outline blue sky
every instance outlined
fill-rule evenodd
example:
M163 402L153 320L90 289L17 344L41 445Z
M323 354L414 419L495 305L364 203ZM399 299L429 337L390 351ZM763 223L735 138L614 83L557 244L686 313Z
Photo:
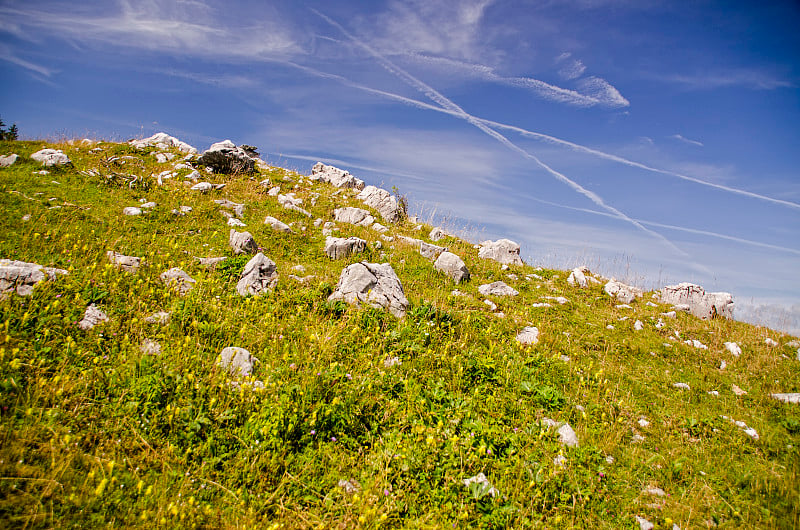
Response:
M667 2L602 0L310 2L274 1L142 1L64 2L3 0L0 11L0 115L27 137L87 136L110 139L141 137L163 130L202 149L222 138L258 146L265 159L307 173L316 159L335 164L375 184L398 188L424 216L434 215L454 229L470 228L475 239L508 237L521 243L528 263L562 267L581 265L651 288L684 280L732 293L742 316L755 304L766 317L771 305L788 310L779 326L800 332L800 37L800 8L796 2Z

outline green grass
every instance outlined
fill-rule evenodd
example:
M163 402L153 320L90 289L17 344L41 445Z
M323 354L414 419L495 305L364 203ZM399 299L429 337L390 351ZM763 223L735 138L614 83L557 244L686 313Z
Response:
M472 274L472 282L456 287L471 296L452 297L453 284L409 245L396 241L334 263L324 255L322 231L300 213L285 210L257 184L264 177L305 199L302 206L327 222L336 206L362 206L349 191L332 197L333 188L278 168L253 176L212 175L208 180L227 184L221 191L198 195L176 177L159 188L149 176L173 167L124 144L100 143L99 148L59 144L75 163L42 176L30 156L43 142L0 142L0 153L22 155L15 166L0 169L0 256L68 269L70 275L39 284L30 298L10 296L0 302L0 516L8 527L393 528L637 528L637 514L660 527L791 528L800 526L800 408L771 400L769 392L800 392L800 366L793 348L765 346L768 335L783 344L789 339L770 330L728 320L703 321L682 313L658 330L654 325L667 306L649 307L650 294L621 310L597 285L583 290L568 286L565 271L537 271L543 280L525 281L529 266L502 271L499 264L479 259L471 244L451 237L442 242L464 259ZM403 320L376 309L326 302L344 265L362 260L392 263L412 306ZM274 292L254 299L237 296L234 286L248 258L233 257L227 243L229 228L213 198L246 204L243 220L265 254L279 265L280 280ZM259 359L254 372L264 389L233 388L214 361L224 346L243 346ZM515 299L494 299L506 318L498 318L484 305L476 287L500 279L521 292ZM158 274L171 267L184 268L198 284L183 298L162 285ZM562 448L555 432L539 424L544 416L571 423L581 441L578 448ZM111 321L85 333L75 326L89 302L104 308ZM132 275L109 265L106 250L144 257L143 267ZM391 234L425 238L430 229L405 220L391 227ZM540 343L529 347L514 342L515 334L529 323L540 328ZM140 197L158 203L153 212L139 217L122 216L122 207L138 205ZM372 229L340 224L338 235L381 241ZM262 221L269 214L293 225L295 234L275 233ZM462 482L483 471L501 496ZM193 257L230 256L217 270L202 269ZM144 338L159 341L163 353L152 357L139 352ZM173 313L168 325L147 324L143 319L159 310ZM530 307L547 296L565 296L569 303L548 308ZM144 175L144 184L133 189L111 172ZM754 427L761 439L754 441L722 415ZM314 279L305 285L288 278L300 264ZM670 338L675 332L708 345L701 351ZM724 350L724 341L738 341L744 353L735 359ZM341 479L359 483L359 492L350 495L337 485ZM138 157L122 167L109 160L116 155ZM194 210L181 218L169 212L185 204ZM666 498L642 493L647 487L663 488ZM738 398L730 389L734 383L749 393ZM398 357L403 364L385 368L388 357ZM675 382L688 383L692 390L673 388ZM633 331L636 318L646 329ZM97 168L98 177L80 173Z

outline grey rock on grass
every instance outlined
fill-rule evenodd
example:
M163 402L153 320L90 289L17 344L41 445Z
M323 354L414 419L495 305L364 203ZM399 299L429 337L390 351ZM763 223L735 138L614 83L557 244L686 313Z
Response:
M226 199L218 199L213 201L222 208L224 208L233 211L236 216L240 218L244 216L244 204L237 203L230 201Z
M588 287L588 281L585 274L589 273L589 269L585 267L579 267L574 269L573 269L567 279L567 281L570 285L577 286L583 288Z
M34 263L15 260L0 259L0 298L8 294L14 292L21 296L27 296L31 295L36 284L42 281L47 280L53 281L60 275L67 275L68 271L56 268L44 267L38 264Z
M615 298L623 304L631 304L637 297L641 297L643 294L642 290L637 288L612 279L605 284L604 288L604 292L608 295Z
M366 187L355 197L367 205L376 209L384 220L391 223L395 223L401 219L403 211L401 206L393 195L386 190L371 185Z
M517 296L519 292L500 280L492 283L479 286L478 291L484 296Z
M170 312L159 311L149 316L144 319L146 323L163 325L168 324L170 320L171 314Z
M800 404L800 393L773 393L769 395L772 397L772 398L785 403L796 404Z
M72 163L68 156L60 150L50 149L42 149L32 154L30 158L43 164L41 165L49 167L52 166L71 165Z
M0 156L0 167L8 167L12 165L19 159L19 155L15 154L12 154L4 156Z
M321 162L317 162L312 168L311 173L311 180L318 180L329 183L340 188L354 188L358 190L363 190L365 185L364 181L353 176L348 171L342 170L333 166L326 165Z
M86 331L90 330L100 323L107 322L109 319L107 315L95 305L91 304L86 309L82 319L78 324L78 327L82 330Z
M339 222L343 222L360 226L369 226L373 224L375 220L369 211L360 208L350 207L344 207L342 208L338 208L334 210L334 219Z
M549 418L543 418L541 421L542 424L552 428L556 428L559 438L560 443L569 447L576 447L580 444L578 438L572 427L568 423L555 421Z
M181 269L176 267L168 270L161 273L160 278L165 284L176 290L179 295L183 296L185 295L194 288L196 281L187 273Z
M239 254L254 253L258 252L258 247L252 235L248 232L238 232L234 229L231 229L229 236L229 245L235 254Z
M442 251L434 263L434 268L450 277L456 284L470 280L470 273L463 260L455 254L447 251Z
M180 151L186 153L193 154L197 154L197 149L186 143L179 140L178 139L163 132L159 132L147 138L138 140L130 140L129 144L138 149L142 149L149 146L154 146L159 149L166 150L171 148L175 148Z
M293 233L293 230L286 224L276 218L271 216L267 216L264 221L264 223L270 226L273 230L285 233Z
M353 254L365 251L368 243L364 240L356 237L342 238L338 238L329 236L326 237L324 251L327 256L333 259L338 259L345 258Z
M225 257L211 257L205 258L199 257L195 257L198 261L201 266L211 269L215 269L218 264L229 258Z
M109 262L127 272L136 273L141 265L142 258L138 257L124 255L113 251L107 251L106 254L108 258Z
M729 319L733 318L734 303L731 294L725 292L707 293L700 285L685 282L676 285L666 286L660 290L660 303L671 304L685 308L692 314L703 319L713 318L718 316Z
M496 241L488 240L480 243L478 258L491 259L502 264L513 265L522 265L524 264L520 256L520 245L515 242L508 239L500 239Z
M539 339L539 332L538 328L531 326L527 326L520 331L515 338L516 341L522 344L527 345L534 345L538 343Z
M252 151L237 146L229 140L225 140L213 144L199 157L197 162L202 165L209 167L216 173L234 174L243 173L253 173L255 170L255 161L258 155Z
M258 252L245 266L240 279L236 287L237 293L242 296L254 295L258 295L273 288L278 280L277 265L262 253Z
M428 243L422 240L400 235L399 239L415 247L423 257L430 259L436 259L441 254L447 250L447 248Z
M226 347L221 352L218 360L217 365L226 370L232 375L236 377L249 377L252 373L255 364L258 360L246 349L238 347Z
M141 209L137 207L125 207L122 211L123 215L130 216L137 216L142 214L143 213L142 209Z
M386 263L381 264L362 262L349 265L342 272L334 292L329 296L328 300L342 300L347 303L356 305L365 304L375 307L385 308L398 318L402 318L409 304L400 281L390 264Z

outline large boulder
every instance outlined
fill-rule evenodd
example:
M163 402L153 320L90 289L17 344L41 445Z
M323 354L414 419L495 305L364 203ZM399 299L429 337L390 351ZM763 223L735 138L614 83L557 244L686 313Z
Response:
M522 265L524 264L520 256L520 245L515 242L508 239L500 239L496 241L488 240L480 243L478 258L491 259L502 264L511 265Z
M18 159L20 155L14 154L4 156L0 156L0 167L8 167L14 164Z
M365 187L356 197L369 206L376 209L386 222L395 223L401 219L404 212L401 204L399 204L395 197L386 190L369 185Z
M438 257L434 263L434 268L448 276L457 284L470 279L470 274L463 260L455 254L448 251L443 251Z
M577 286L583 288L588 287L588 281L585 275L589 273L589 269L585 267L579 267L574 269L573 269L567 279L567 281L570 285Z
M516 296L520 293L500 280L492 283L479 286L478 291L484 296Z
M258 295L273 288L278 280L277 265L262 253L260 252L246 264L236 288L238 294L242 296L253 295Z
M333 259L337 259L344 258L352 254L362 252L366 249L367 243L365 240L355 237L343 238L339 238L328 236L325 241L325 246L324 250L326 255Z
M27 296L31 295L36 284L46 279L52 281L59 275L69 274L66 270L46 267L33 263L15 260L0 259L0 299L10 293L15 292L21 296Z
M604 292L610 296L615 298L623 304L629 304L634 301L637 297L641 297L643 294L642 290L637 288L617 281L612 279L605 284L604 288Z
M239 147L229 140L215 143L199 157L198 163L209 167L216 173L234 174L243 173L253 173L255 170L255 161L258 155L252 149Z
M166 285L176 290L179 295L183 296L193 289L196 282L189 274L179 268L172 268L161 273L160 278Z
M320 180L331 184L340 188L354 188L360 190L364 189L364 181L353 176L348 171L342 170L333 166L326 165L321 162L317 162L312 168L310 180Z
M142 149L149 146L153 146L163 150L174 148L182 152L190 154L197 154L197 149L186 143L179 140L178 139L163 132L159 132L148 138L138 140L134 139L129 141L129 144L138 149Z
M258 247L252 235L248 232L237 232L235 229L231 229L229 236L229 244L235 254L253 253L258 252Z
M338 208L334 210L334 218L336 221L343 222L360 226L369 226L373 224L375 220L368 210L352 207L344 207L342 208Z
M342 300L348 303L358 305L362 303L375 307L381 307L387 309L398 318L402 318L409 304L399 279L389 263L379 264L362 262L349 265L342 271L335 291L329 296L328 301Z
M731 294L726 292L706 293L702 286L685 282L680 284L663 287L660 294L660 301L665 304L670 304L684 308L697 317L705 319L717 317L717 316L732 319L733 315L734 305Z
M71 165L72 163L68 156L60 150L51 149L43 149L32 154L31 158L36 161L41 162L43 166L52 166Z

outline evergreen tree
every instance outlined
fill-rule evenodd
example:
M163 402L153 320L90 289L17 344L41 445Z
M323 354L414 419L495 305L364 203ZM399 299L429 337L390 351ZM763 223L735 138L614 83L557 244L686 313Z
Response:
M0 117L0 140L18 140L18 129L15 123L12 125L9 130L5 130L5 124Z

